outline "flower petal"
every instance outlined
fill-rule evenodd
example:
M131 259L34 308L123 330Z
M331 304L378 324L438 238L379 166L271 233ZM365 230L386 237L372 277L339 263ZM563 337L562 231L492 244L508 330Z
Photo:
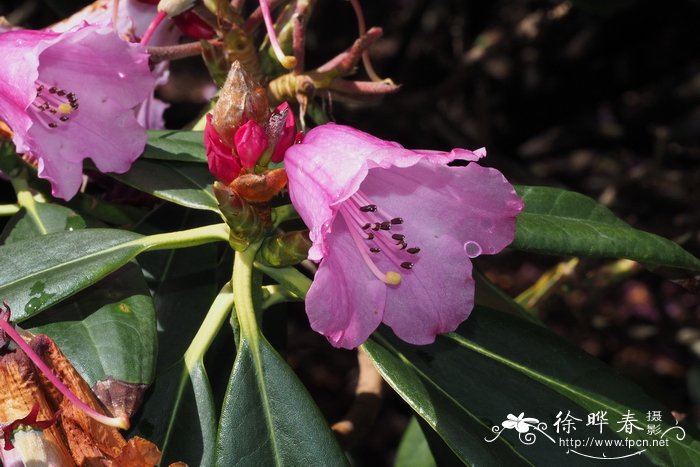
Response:
M475 160L486 153L480 150L475 153L465 150L454 150L450 152L405 149L398 143L383 140L353 128L330 123L314 128L305 137L302 143L290 147L285 154L285 166L289 175L289 186L291 198L300 215L310 229L310 237L314 244L311 248L309 258L317 261L327 252L327 248L323 243L323 237L327 232L338 205L346 200L356 192L367 175L367 170L371 168L408 167L422 161L444 164L457 157Z
M230 147L223 143L211 122L212 118L212 114L207 114L204 136L204 143L207 156L209 170L217 179L228 185L238 176L241 170L241 165L234 156Z
M329 235L328 242L332 250L321 262L311 287L306 297L306 310L312 329L326 336L334 347L353 348L363 343L381 322L386 295L386 285L377 279L368 269L354 244L347 226L343 218L339 215L333 224L332 234Z
M257 122L249 120L236 130L234 137L234 144L242 166L245 168L253 168L268 144L267 137L263 128Z
M372 169L359 189L391 217L401 217L404 223L394 228L397 233L403 234L408 245L421 248L420 252L408 259L404 249L396 252L401 258L393 261L385 254L377 255L377 264L382 271L393 270L403 275L399 286L389 287L384 320L401 339L414 344L432 343L437 334L452 331L468 316L473 307L474 282L472 278L469 257L477 256L465 244L488 253L496 253L513 240L516 216L522 205L512 188L498 171L471 164L467 167L450 167L422 161L408 168ZM415 265L409 270L399 269L399 261L409 261Z

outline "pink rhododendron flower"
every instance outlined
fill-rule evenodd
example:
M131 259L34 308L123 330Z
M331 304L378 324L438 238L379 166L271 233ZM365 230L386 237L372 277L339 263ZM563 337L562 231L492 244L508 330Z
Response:
M516 216L524 206L512 187L499 171L472 162L465 167L451 167L446 164L456 158L474 162L486 155L484 150L471 151L458 149L449 152L410 150L346 126L327 124L311 130L300 144L293 145L286 151L285 160L292 202L309 228L312 242L308 258L321 263L306 298L306 307L312 328L325 335L334 346L352 348L362 344L381 322L390 326L399 338L414 344L432 343L437 334L452 331L468 317L473 307L474 285L470 258L499 252L513 240Z
M113 27L126 42L139 42L145 33L156 14L156 3L137 0L119 0L117 11L114 13L114 0L97 0L71 16L53 25L49 29L56 32L63 32L68 31L86 22L90 24L96 24ZM162 114L170 106L157 98L151 93L138 108L137 119L140 124L149 129L158 129L166 127ZM160 46L173 45L178 43L183 33L167 18L157 29L150 40L149 45L154 46ZM154 65L153 74L157 77L153 87L165 85L168 81L169 77L168 62L161 62Z
M113 29L103 26L83 25L64 33L21 30L0 34L0 50L6 63L0 70L0 117L13 131L13 140L19 153L24 153L37 160L39 176L51 182L53 196L70 199L79 189L82 179L82 161L90 157L100 171L122 173L127 171L135 159L142 153L147 138L145 130L136 120L135 107L145 99L153 89L154 79L149 69L148 56L143 47L137 44L129 44L120 39Z

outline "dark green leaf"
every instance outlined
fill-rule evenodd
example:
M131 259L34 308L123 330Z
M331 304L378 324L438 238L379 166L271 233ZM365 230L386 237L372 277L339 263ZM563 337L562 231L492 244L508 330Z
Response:
M13 311L12 319L16 322L20 322L52 306L104 277L125 264L146 248L139 241L143 236L131 232L113 229L87 229L83 230L59 232L40 237L13 243L0 247L0 288L0 296L9 304Z
M213 178L206 165L191 163L141 159L133 164L129 172L120 175L110 174L115 178L137 189L166 200L189 208L218 211L217 203L212 191Z
M1 237L2 243L8 244L42 235L47 233L51 233L63 231L70 231L85 228L86 224L82 218L69 208L54 204L36 203L35 207L38 218L33 218L23 209L9 221L4 230Z
M638 261L649 265L673 267L700 271L700 261L673 242L653 234L634 229L616 217L610 210L584 195L554 188L544 187L516 187L525 204L525 210L518 216L515 240L510 247L532 252L561 255L624 258Z
M74 366L91 386L97 382L111 377L122 382L146 384L152 382L157 348L155 318L155 311L151 297L139 267L133 261L111 274L101 281L52 308L50 313L46 313L26 323L31 332L48 334L55 341Z
M149 130L148 135L148 142L146 146L142 157L148 159L155 159L173 161L207 163L207 157L203 142L204 135L202 131Z
M265 339L261 335L258 347L253 349L247 338L243 337L235 362L223 408L217 436L216 466L229 467L238 465L273 466L338 466L347 465L347 461L318 408L294 373Z
M394 467L436 467L436 463L426 439L416 418L413 417L405 431L399 446L396 456Z
M412 346L399 341L384 329L364 345L387 381L438 434L465 463L491 465L590 465L590 459L570 453L558 440L569 438L585 440L587 436L615 440L627 438L634 440L658 438L639 431L630 434L618 433L621 417L629 411L644 427L647 411L663 411L662 431L673 425L670 412L597 360L559 338L546 329L501 312L477 307L457 332L441 336L430 346ZM700 444L688 436L680 442L671 431L667 436L669 447L651 447L633 458L616 461L616 465L700 465ZM538 440L529 446L521 442L514 430L505 430L491 444L484 440L496 437L491 427L499 428L509 413L516 416L524 412L524 417L533 417L548 424L544 430L554 441L533 430ZM568 412L582 420L573 434L557 434L553 424L559 411ZM597 428L585 426L587 414L606 410L610 425L600 435ZM623 448L590 448L578 450L587 454L611 457L629 454L636 451Z
M163 373L159 374L150 393L135 428L136 433L156 443L162 450L161 465L168 465L173 462L181 461L191 466L213 466L217 415L207 374L202 364L196 360L189 369L182 359Z

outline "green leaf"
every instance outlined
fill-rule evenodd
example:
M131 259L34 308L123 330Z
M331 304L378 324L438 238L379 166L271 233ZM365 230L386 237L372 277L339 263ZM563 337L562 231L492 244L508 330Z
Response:
M171 202L190 208L214 211L218 212L218 205L212 191L213 178L206 165L190 163L140 159L133 164L129 172L122 174L109 174L118 180L139 190Z
M97 283L56 306L50 312L26 322L24 326L34 333L44 333L51 337L90 386L110 378L121 383L149 384L153 379L156 350L155 308L140 268L132 261ZM73 211L65 207L51 204L38 203L33 207L37 216L29 216L24 210L15 216L3 233L8 244L43 236L44 232L50 233L75 230L85 228L85 221Z
M142 236L130 232L112 229L87 229L70 232L58 232L41 237L17 242L0 247L0 264L4 264L0 271L0 296L9 304L13 311L13 321L20 322L56 304L63 299L92 284L125 264L145 248L137 242Z
M412 417L410 422L405 431L399 446L396 456L394 467L438 467L431 452L427 441L416 418Z
M435 431L465 463L492 465L590 465L590 459L572 453L558 440L571 438L586 440L587 436L615 440L627 438L634 440L653 439L643 431L635 431L631 434L617 433L622 418L628 411L643 425L648 411L663 411L662 431L671 428L671 414L637 387L619 376L602 363L564 341L546 329L505 313L477 307L457 332L439 336L434 345L417 347L405 344L383 329L365 344L365 348L386 380ZM667 436L669 446L631 450L623 448L580 448L584 454L613 457L643 450L629 465L700 465L700 444L688 436L680 442L671 431ZM509 413L517 416L524 412L524 417L533 417L548 425L542 429L552 440L532 429L537 441L529 445L522 442L515 430L498 430ZM553 424L559 411L568 412L582 420L572 434L557 433ZM587 414L605 410L610 424L599 435L597 427L586 427Z
M207 157L203 142L204 135L201 131L148 130L148 142L146 146L142 157L148 159L152 159L185 162L207 163Z
M26 323L30 332L47 334L52 338L90 386L109 377L126 383L149 384L153 379L157 347L154 305L140 269L133 261L96 284L55 307L51 311Z
M94 283L125 264L138 254L149 249L179 248L198 245L226 239L228 234L223 223L195 229L145 237L135 233L114 229L90 229L54 233L41 237L13 243L0 247L0 263L4 265L0 270L0 296L6 300L13 310L13 321L20 322L42 311Z
M135 428L135 432L159 445L162 451L161 465L168 465L173 462L181 461L191 466L213 466L217 415L209 382L205 369L200 361L194 362L189 369L182 359L157 377Z
M543 187L515 187L525 203L525 210L518 215L515 240L510 246L517 249L539 253L575 256L625 258L656 266L665 266L693 270L700 270L700 261L673 242L659 236L632 228L614 215L610 210L584 195L555 188Z
M263 337L258 340L258 346L253 348L248 338L243 334L226 395L217 436L216 455L216 465L222 467L238 465L281 466L336 466L347 465L347 461L318 408L292 370Z
M70 209L59 205L40 203L36 203L35 207L38 218L33 218L23 209L9 221L0 237L2 243L7 244L13 243L42 235L45 233L78 230L86 227L86 223L80 216Z

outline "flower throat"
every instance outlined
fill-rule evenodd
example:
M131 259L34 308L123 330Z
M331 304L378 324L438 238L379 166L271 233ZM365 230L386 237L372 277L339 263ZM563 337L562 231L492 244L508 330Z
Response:
M50 87L37 81L36 92L36 97L31 106L32 109L48 127L52 129L57 128L60 124L68 122L70 119L69 115L80 107L75 93L53 86Z
M395 231L402 229L404 222L403 218L390 216L367 198L364 194L358 191L345 203L341 205L340 212L347 225L353 240L369 269L377 278L390 285L398 285L401 281L402 275L396 271L382 272L376 264L372 256L382 254L393 265L406 270L413 269L415 262L413 256L420 252L420 247L408 245L406 235Z

